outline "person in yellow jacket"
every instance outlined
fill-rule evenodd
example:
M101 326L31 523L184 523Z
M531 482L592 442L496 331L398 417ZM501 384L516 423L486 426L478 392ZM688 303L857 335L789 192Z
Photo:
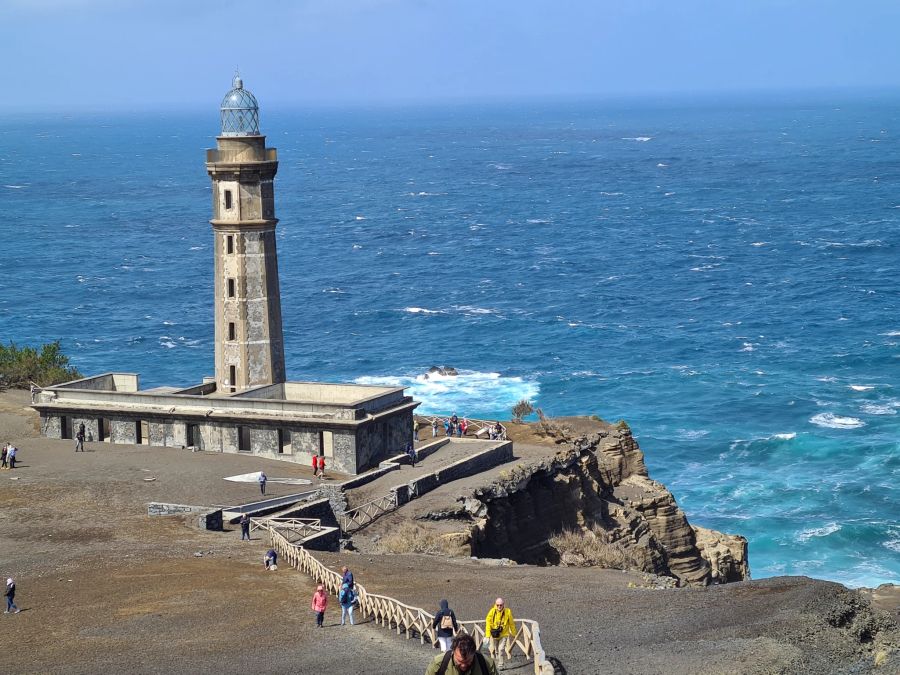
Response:
M495 658L498 666L502 666L504 653L514 638L516 633L514 620L511 610L505 606L504 599L498 597L486 617L485 635L488 639L490 655Z

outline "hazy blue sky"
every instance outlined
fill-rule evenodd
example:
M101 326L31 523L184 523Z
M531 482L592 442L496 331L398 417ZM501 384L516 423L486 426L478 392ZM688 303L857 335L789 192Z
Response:
M235 66L239 66L248 87L265 103L403 102L521 97L592 96L845 87L900 87L900 0L245 0L0 0L0 62L4 63L5 104L24 109L197 107L219 99L228 88Z

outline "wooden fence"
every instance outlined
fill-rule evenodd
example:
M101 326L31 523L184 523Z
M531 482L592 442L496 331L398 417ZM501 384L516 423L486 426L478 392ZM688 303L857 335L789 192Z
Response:
M391 492L376 499L366 503L358 507L348 510L338 518L340 527L342 532L349 533L357 530L372 522L383 514L394 510L397 506L395 493Z
M407 639L418 638L423 645L427 642L433 647L437 645L436 631L432 626L434 615L422 609L408 605L387 596L368 593L362 584L356 583L360 614L365 617L371 617L375 623L389 629L395 629L398 635L405 634ZM276 519L270 519L267 525L272 546L278 552L280 560L289 564L323 585L329 594L338 595L342 581L342 576L326 567L300 545L293 543L279 531L281 526ZM506 657L510 659L513 653L520 653L527 659L533 662L535 675L553 675L554 667L547 659L541 644L539 624L534 620L520 619L515 621L516 633L512 640L507 640ZM485 640L484 621L459 621L460 631L472 635L479 648Z

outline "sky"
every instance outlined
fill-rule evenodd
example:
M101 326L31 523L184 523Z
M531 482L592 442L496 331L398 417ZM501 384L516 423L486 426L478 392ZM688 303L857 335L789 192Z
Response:
M235 69L239 67L247 88L268 104L297 105L441 103L514 99L590 98L816 90L837 88L900 89L900 0L502 0L109 0L0 0L0 63L4 64L6 110L143 110L201 107L227 92Z

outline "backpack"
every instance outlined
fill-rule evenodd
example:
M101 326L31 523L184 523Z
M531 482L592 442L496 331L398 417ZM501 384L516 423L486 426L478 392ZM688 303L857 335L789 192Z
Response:
M441 619L439 626L440 629L448 630L452 630L453 626L453 620L451 614L444 614Z
M436 675L445 675L453 654L452 650L445 652L439 668L437 671ZM476 660L478 663L482 674L487 675L489 671L484 655L479 651L476 650L475 654Z
M349 605L354 603L356 598L353 590L350 587L341 589L339 596L339 603L343 605Z

